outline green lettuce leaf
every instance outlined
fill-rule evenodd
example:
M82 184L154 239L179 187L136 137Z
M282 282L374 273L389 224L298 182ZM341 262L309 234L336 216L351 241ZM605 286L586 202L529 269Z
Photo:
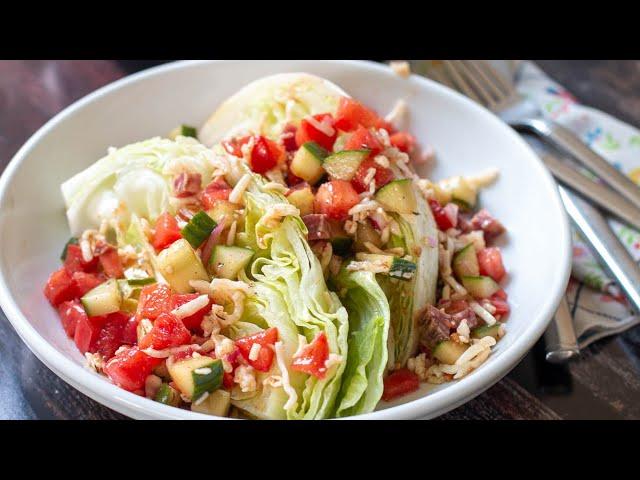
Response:
M336 416L343 417L372 412L383 394L383 376L388 359L387 344L390 321L389 304L373 273L369 272L350 272L343 268L336 281L341 294L341 299L349 314L348 359L337 403Z
M321 331L326 335L330 352L347 359L348 315L337 296L327 288L320 265L306 241L306 227L298 215L288 215L276 222L264 222L265 218L274 207L290 207L282 195L266 189L264 180L258 175L252 174L252 180L245 196L246 215L245 224L246 242L256 250L256 259L251 266L249 280L254 292L246 301L248 313L243 320L265 328L277 326L283 349L283 359L296 399L285 408L290 397L283 387L274 387L261 384L271 374L283 374L275 361L271 371L257 376L260 387L258 394L246 399L231 399L235 406L258 418L316 419L329 417L333 414L343 372L346 362L340 362L329 370L322 380L290 369L290 363L299 346L301 335L309 344Z
M153 222L164 211L174 211L169 201L171 190L171 181L176 173L187 171L200 174L204 185L211 180L213 152L192 138L178 137L175 141L157 137L113 150L106 156L62 184L61 188L67 209L67 215L72 235L77 235L89 228L97 228L103 220L116 220L128 223L132 213Z

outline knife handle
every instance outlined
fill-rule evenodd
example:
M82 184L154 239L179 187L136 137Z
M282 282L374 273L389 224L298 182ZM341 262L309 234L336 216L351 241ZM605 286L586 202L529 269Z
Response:
M559 186L560 195L567 212L575 226L589 244L603 267L618 283L621 289L636 311L640 311L640 268L613 232L605 219L598 210L569 189Z
M584 143L570 130L556 123L542 119L534 118L523 122L526 126L533 130L561 150L566 152L588 168L618 193L623 196L638 208L640 208L640 188L630 179Z
M602 208L606 210L624 222L637 229L640 230L640 210L623 197L609 188L601 184L588 179L587 177L552 155L542 153L541 158L556 179L570 187Z
M545 333L546 352L546 360L552 363L559 364L564 363L573 358L579 355L579 348L574 328L573 321L569 307L565 297L563 296L561 301L554 316L554 322L549 327Z

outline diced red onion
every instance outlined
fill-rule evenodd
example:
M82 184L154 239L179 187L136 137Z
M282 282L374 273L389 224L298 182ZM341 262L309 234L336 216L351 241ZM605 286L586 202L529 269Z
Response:
M226 217L223 217L219 224L213 230L201 250L201 258L205 266L209 260L214 246L220 242L220 238L222 233L227 226L227 222Z

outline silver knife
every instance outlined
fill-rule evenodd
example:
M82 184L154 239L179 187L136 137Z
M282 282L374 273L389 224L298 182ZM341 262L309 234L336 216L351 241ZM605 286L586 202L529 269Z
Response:
M636 311L640 311L640 268L620 241L612 231L605 218L598 210L583 199L576 193L565 187L559 187L561 197L567 212L576 228L587 242L602 266L612 278L616 280L622 291Z

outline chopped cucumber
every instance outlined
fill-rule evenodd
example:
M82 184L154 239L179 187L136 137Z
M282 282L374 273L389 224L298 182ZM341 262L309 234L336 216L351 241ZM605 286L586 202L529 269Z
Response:
M466 209L471 209L476 205L477 191L475 186L471 184L468 180L461 176L457 176L438 182L440 188L451 195L451 201Z
M122 300L120 309L124 312L129 313L135 313L137 309L138 305L138 300L130 298L127 298Z
M232 246L225 246L219 245L215 246L209 262L209 271L216 277L236 280L239 272L245 268L249 263L254 255L254 251L247 248Z
M164 382L160 387L154 399L156 401L168 405L176 407L179 405L181 400L179 392L168 384Z
M88 316L100 316L119 311L122 301L122 297L116 279L110 279L91 290L82 297L81 301Z
M470 243L453 256L452 268L457 277L460 278L467 276L479 276L479 266L476 251L473 243Z
M369 251L365 245L368 242L379 248L383 247L382 246L382 242L380 234L368 221L358 222L355 238L355 247L356 251Z
M299 209L301 217L313 213L314 197L313 193L309 185L304 187L290 191L287 195L287 200L293 205Z
M206 212L217 224L221 222L224 217L229 218L233 218L235 211L238 210L238 206L228 201L224 200L217 200L214 206Z
M356 253L356 259L360 261L370 261L384 267L387 274L392 277L404 280L410 280L414 275L416 271L416 264L413 262L402 258L384 254L380 254Z
M208 281L209 277L200 259L188 241L184 239L179 239L167 248L161 251L157 258L157 262L158 268L163 276L174 290L179 293L191 293L193 290L189 283L190 280L204 280Z
M195 214L183 228L181 232L182 237L186 239L194 248L198 248L208 237L216 226L216 222L204 211L200 211Z
M444 340L436 345L432 353L434 358L445 364L453 365L463 353L467 350L468 346L467 345L449 340Z
M325 170L332 179L351 181L355 175L362 161L363 161L369 156L370 152L369 150L344 150L333 154L326 158L323 165Z
M301 178L311 185L315 184L322 178L325 173L323 166L323 162L329 153L315 142L307 142L301 146L295 155L290 165L291 171L297 176Z
M61 261L65 261L66 259L68 247L73 244L77 245L79 241L77 237L71 237L67 242L64 247L62 253L60 257Z
M352 135L352 133L344 132L340 132L337 137L334 143L333 147L333 151L336 152L343 151L346 143Z
M222 361L219 359L212 359L211 357L201 356L202 357L189 358L173 363L168 363L167 367L173 381L181 392L193 401L198 400L205 392L212 392L219 388L222 384L223 370Z
M128 280L122 279L118 279L117 282L121 295L123 299L135 299L135 300L139 299L140 294L143 286L137 285L131 285Z
M464 287L474 298L481 299L487 298L500 290L500 286L490 277L486 276L463 276L461 279Z
M384 186L376 193L375 198L383 207L387 211L395 212L403 214L414 213L417 209L417 203L414 190L411 179L400 179L392 181Z
M210 394L205 400L197 405L193 404L191 406L191 410L195 412L224 417L228 415L231 402L230 393L224 390L219 389Z
M174 140L179 136L181 136L197 138L197 129L194 127L186 125L180 125L171 131L168 136L169 139Z
M497 322L492 325L484 325L473 330L471 333L472 338L480 339L485 337L490 336L497 340L500 338L500 331L501 323Z

